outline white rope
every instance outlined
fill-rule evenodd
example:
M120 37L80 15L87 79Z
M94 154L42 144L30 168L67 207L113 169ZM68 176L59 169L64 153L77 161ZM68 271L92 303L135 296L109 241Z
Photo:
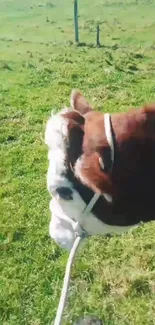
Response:
M56 317L54 323L54 325L61 325L62 318L67 298L67 295L69 286L71 271L71 269L74 259L76 253L80 243L84 237L84 233L86 237L86 232L82 231L80 224L72 220L72 225L74 229L77 236L74 242L72 249L71 249L67 264L64 278L63 287L61 293L61 295L58 308L57 311ZM85 214L91 211L96 202L100 196L101 195L96 193L92 198L87 206L83 212L83 214Z
M63 311L66 303L68 290L69 286L70 279L71 269L74 259L75 255L80 243L83 238L79 236L77 236L74 242L72 249L71 249L67 264L66 269L63 285L62 292L61 290L61 295L58 308L57 311L56 317L54 323L54 325L60 325L62 320Z

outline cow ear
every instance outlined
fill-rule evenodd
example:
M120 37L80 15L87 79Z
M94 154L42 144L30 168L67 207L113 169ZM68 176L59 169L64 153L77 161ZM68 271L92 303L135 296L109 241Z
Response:
M92 111L92 107L90 105L84 97L79 90L77 90L73 89L71 93L71 96L70 101L72 109L79 112L82 115L84 115L89 112Z

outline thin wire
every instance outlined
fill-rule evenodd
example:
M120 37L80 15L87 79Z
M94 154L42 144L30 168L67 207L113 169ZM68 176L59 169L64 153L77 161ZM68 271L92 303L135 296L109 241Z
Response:
M61 295L58 308L57 311L56 317L54 323L54 325L60 325L62 320L63 313L65 306L67 298L67 296L69 285L70 279L71 269L74 259L75 255L80 243L83 238L84 237L77 236L74 242L72 249L71 249L67 264L66 269L65 275L64 278L63 287L61 293Z

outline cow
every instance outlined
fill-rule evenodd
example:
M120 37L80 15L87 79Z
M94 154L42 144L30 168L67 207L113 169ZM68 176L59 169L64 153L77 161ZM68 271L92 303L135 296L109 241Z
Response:
M155 104L149 104L139 108L134 108L130 109L126 112L109 114L95 111L79 90L73 90L71 94L70 103L71 108L65 108L50 117L47 123L45 133L45 141L49 150L48 154L49 162L47 177L47 186L52 198L50 205L52 216L50 224L50 234L53 239L63 247L70 250L75 239L76 233L74 226L76 222L88 235L121 233L133 227L139 226L143 222L148 222L155 219L154 212L155 157ZM91 210L86 209L93 200Z

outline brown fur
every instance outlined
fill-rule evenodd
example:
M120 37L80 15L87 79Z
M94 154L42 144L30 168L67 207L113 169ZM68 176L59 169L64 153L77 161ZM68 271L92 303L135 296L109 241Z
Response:
M74 91L74 95L72 99L74 109L84 116L85 120L84 128L83 151L84 153L82 157L81 171L80 172L84 179L86 184L102 192L106 191L108 187L108 193L111 194L115 192L119 194L121 190L121 185L120 183L129 181L128 179L140 169L146 174L151 163L155 158L155 104L147 105L139 109L132 109L125 113L114 113L111 118L114 138L115 138L115 159L112 173L102 170L98 162L99 155L103 159L105 167L108 155L107 153L110 149L108 145L105 133L104 118L103 113L93 111L89 106L88 110L83 115L83 104L85 101L80 93ZM77 99L80 100L81 105L76 106Z
M112 173L107 173L101 170L101 169L98 163L98 168L95 168L96 164L95 160L98 159L97 154L102 157L103 161L107 160L103 153L107 151L107 142L105 134L104 125L103 114L92 112L87 114L85 118L84 141L83 147L85 155L83 159L83 165L81 173L88 181L88 185L99 190L102 193L109 188L108 194L115 194L119 195L125 191L128 196L132 191L131 186L134 187L131 183L133 184L135 180L139 180L139 186L136 184L137 191L146 193L148 189L146 186L146 178L150 177L150 187L155 178L155 166L151 169L153 162L155 163L155 105L149 105L139 109L135 109L125 113L113 114L111 119L115 141L115 159ZM140 176L145 182L140 181L139 170L145 174ZM85 170L85 162L87 162L87 167ZM92 162L92 154L94 158L94 162ZM107 186L111 182L111 187ZM88 160L89 162L89 169L88 166ZM141 187L143 184L143 190Z

